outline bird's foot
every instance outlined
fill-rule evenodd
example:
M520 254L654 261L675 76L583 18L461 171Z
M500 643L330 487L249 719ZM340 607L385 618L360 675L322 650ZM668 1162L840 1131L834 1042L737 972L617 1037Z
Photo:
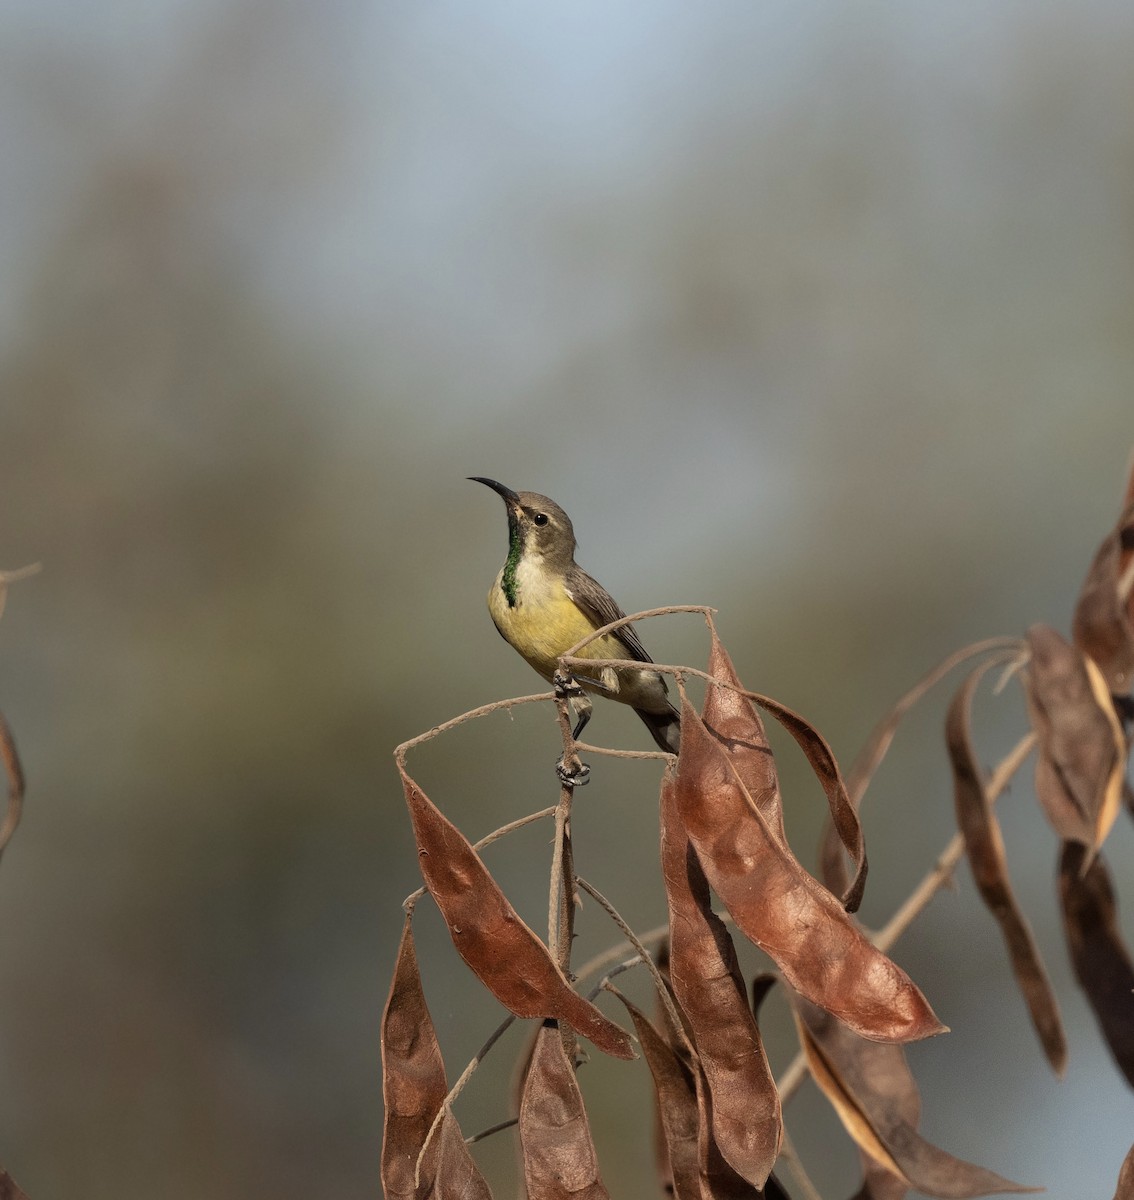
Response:
M556 695L562 698L577 698L585 695L582 687L571 674L558 670L552 675L552 682Z
M589 782L590 767L573 755L570 763L562 756L556 763L556 773L561 782L570 787L582 786Z

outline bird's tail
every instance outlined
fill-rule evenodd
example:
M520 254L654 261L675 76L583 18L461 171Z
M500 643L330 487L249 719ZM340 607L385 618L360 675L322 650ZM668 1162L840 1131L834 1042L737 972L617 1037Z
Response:
M680 737L680 714L670 706L665 712L653 712L642 709L634 709L648 728L659 748L672 754L678 754Z

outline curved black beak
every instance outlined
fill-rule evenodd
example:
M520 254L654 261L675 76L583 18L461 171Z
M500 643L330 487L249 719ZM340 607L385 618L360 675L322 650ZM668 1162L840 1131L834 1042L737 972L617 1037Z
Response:
M512 504L519 505L520 501L519 495L516 492L495 480L483 477L467 477L470 481L479 482L497 492L504 499L507 504Z

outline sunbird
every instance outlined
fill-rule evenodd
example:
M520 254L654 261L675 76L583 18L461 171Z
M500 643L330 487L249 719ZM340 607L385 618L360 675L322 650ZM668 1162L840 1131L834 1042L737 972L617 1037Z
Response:
M509 528L509 553L487 596L488 609L499 634L549 683L558 669L558 657L590 633L626 615L603 587L575 563L576 538L568 514L550 498L533 492L517 492L490 478L468 477L496 491L504 500ZM664 676L655 670L600 668L590 675L573 666L569 672L579 688L630 705L646 725L660 749L676 755L679 747L680 716L669 701ZM583 647L578 656L595 659L631 659L647 665L653 662L631 625L624 625ZM590 718L592 704L581 689L570 696L579 720L573 734L577 738Z

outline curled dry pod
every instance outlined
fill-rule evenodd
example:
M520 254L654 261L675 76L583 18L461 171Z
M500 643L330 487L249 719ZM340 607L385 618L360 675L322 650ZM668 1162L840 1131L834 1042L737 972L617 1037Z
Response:
M702 1200L699 1164L699 1113L694 1072L671 1043L622 992L608 984L608 989L622 1001L628 1012L654 1084L657 1124L660 1141L657 1158L663 1191L677 1200Z
M1036 792L1055 830L1063 840L1075 840L1095 850L1105 840L1121 805L1126 749L1123 733L1102 675L1097 665L1047 625L1031 626L1026 638L1031 655L1025 678L1029 710L1039 743L1036 773Z
M837 1036L837 1041L848 1055L856 1060L864 1095L872 1099L863 1101L864 1105L879 1103L884 1106L887 1121L892 1127L901 1124L916 1132L920 1121L921 1101L917 1084L908 1066L904 1049L900 1046L871 1042L858 1038L843 1028ZM864 1172L863 1184L852 1200L904 1200L908 1192L908 1182L904 1177L894 1174L859 1146ZM836 1048L831 1054L838 1057Z
M661 1035L673 1054L683 1066L692 1101L696 1108L697 1154L700 1185L694 1196L716 1200L788 1200L775 1175L770 1175L761 1189L738 1174L722 1154L713 1134L712 1099L701 1063L688 1042L687 1019L681 1012L682 1027L679 1031L673 1026L668 1007L659 1001L658 1011ZM669 943L663 943L658 955L658 968L665 979L669 980ZM663 1162L659 1156L659 1163L663 1169L663 1192L666 1181Z
M610 1200L600 1176L595 1151L574 1070L565 1052L559 1030L554 1022L546 1022L539 1030L527 1072L520 1105L519 1130L528 1200Z
M969 731L972 694L983 675L998 660L990 658L975 668L963 682L950 705L946 721L946 740L953 773L955 802L958 823L978 891L999 926L1007 948L1016 982L1025 1000L1034 1027L1051 1067L1060 1075L1066 1067L1067 1047L1057 1001L1029 926L1011 889L1002 837L972 745Z
M827 797L833 827L855 866L855 875L841 898L847 912L857 912L864 891L868 867L864 840L858 813L850 798L833 753L823 736L800 715L769 697L762 696L756 701L775 717L793 737L807 758Z
M727 755L686 700L682 714L682 741L676 776L672 782L676 811L694 847L704 872L743 933L770 956L795 989L834 1014L862 1036L879 1041L906 1042L946 1031L919 990L899 967L870 943L834 896L804 869L780 841L733 772Z
M382 1017L381 1040L384 1111L383 1142L381 1156L381 1180L387 1200L414 1200L416 1163L428 1132L448 1092L440 1048L421 984L412 930L412 915L407 913L390 991Z
M661 787L661 859L669 912L669 972L672 989L688 1024L711 1100L711 1122L714 1141L733 1169L758 1189L763 1187L778 1156L783 1130L779 1098L747 996L732 940L722 921L712 912L708 883L679 816L673 772L667 770Z
M1096 857L1087 867L1085 848L1075 843L1064 843L1059 866L1059 890L1066 937L1075 974L1089 1001L1111 1053L1127 1081L1134 1087L1134 966L1121 936L1114 893L1107 868L1101 857Z
M1110 690L1115 693L1129 693L1134 682L1134 592L1124 597L1121 592L1121 581L1134 553L1134 503L1128 502L1117 523L1101 544L1092 563L1078 599L1073 619L1073 636L1076 644L1098 665Z
M713 629L708 672L722 684L709 683L701 716L705 725L723 746L740 782L781 842L786 842L783 825L782 800L773 756L761 719L751 700L736 690L742 687L732 662ZM855 875L846 888L843 900L847 911L856 911L863 895L867 869L865 845L858 814L850 799L832 751L819 732L799 714L766 696L756 702L769 711L789 732L800 747L824 789L830 809L833 831L855 865Z
M779 842L786 842L783 819L782 798L774 759L761 717L750 700L735 690L742 687L733 665L713 629L707 673L727 686L710 683L707 687L701 717L705 726L724 748L739 779Z
M928 1195L958 1200L989 1194L1043 1190L1014 1183L984 1168L957 1158L922 1138L907 1118L908 1097L893 1094L889 1085L907 1074L899 1047L875 1045L860 1039L829 1014L795 994L791 1000L809 1069L853 1140L883 1171Z
M414 830L422 876L445 921L457 951L482 982L510 1012L520 1017L561 1019L603 1051L619 1058L632 1059L634 1054L628 1034L572 989L540 938L522 921L463 834L446 818L403 770L403 786Z

